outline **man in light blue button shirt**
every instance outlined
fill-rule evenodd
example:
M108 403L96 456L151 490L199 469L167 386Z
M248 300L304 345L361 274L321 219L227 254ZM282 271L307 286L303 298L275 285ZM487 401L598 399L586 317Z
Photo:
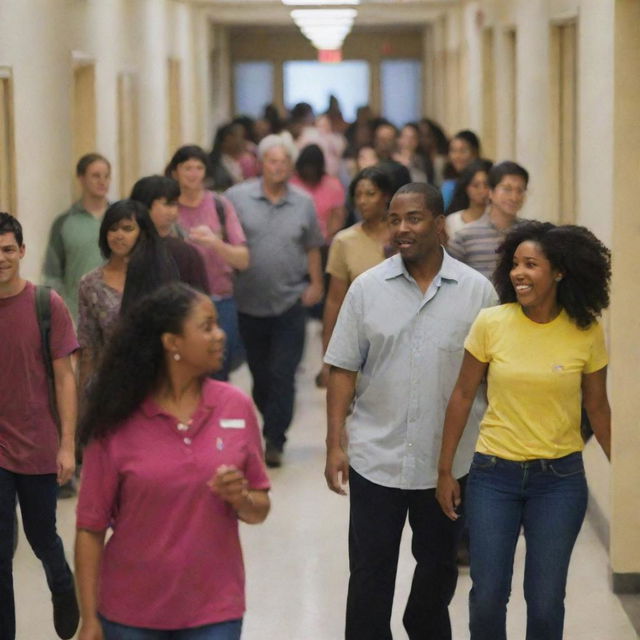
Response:
M462 525L442 516L435 498L438 453L447 402L459 372L465 336L480 309L497 304L495 290L484 276L449 256L439 244L444 222L442 197L437 189L422 183L412 183L401 188L390 203L388 218L392 237L399 253L361 275L349 288L324 359L331 367L327 398L328 418L326 479L331 490L344 494L344 484L349 480L350 506L349 550L350 574L346 622L346 639L356 640L391 638L390 621L400 540L407 514L413 533L412 550L417 563L403 622L411 640L451 640L448 608L457 582L456 549ZM469 468L478 427L486 406L483 392L475 400L454 466L455 477L463 479ZM353 412L345 428L347 414L354 398Z

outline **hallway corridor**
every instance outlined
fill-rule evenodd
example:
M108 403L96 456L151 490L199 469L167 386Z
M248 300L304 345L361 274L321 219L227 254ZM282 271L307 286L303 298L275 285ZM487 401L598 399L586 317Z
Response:
M272 471L272 512L264 525L242 528L247 578L247 611L242 640L338 640L342 637L344 608L348 575L347 548L348 501L327 490L323 479L325 422L324 413L324 392L315 389L313 380L320 364L319 326L310 323L306 351L299 377L298 405L283 468ZM579 537L572 561L566 604L565 640L633 640L637 637L616 596L611 593L607 554L587 519ZM52 640L55 636L51 620L51 610L43 572L28 546L22 532L14 566L19 640ZM401 550L392 628L396 640L406 638L401 622L402 606L408 594L412 569L410 550L406 535ZM515 640L524 638L524 604L522 593L523 543L518 548L512 600L509 611L509 637ZM455 640L468 639L466 601L471 581L466 570L461 573L451 612ZM73 550L75 499L59 502L59 526L69 558ZM235 383L248 390L251 379L244 368L235 376Z

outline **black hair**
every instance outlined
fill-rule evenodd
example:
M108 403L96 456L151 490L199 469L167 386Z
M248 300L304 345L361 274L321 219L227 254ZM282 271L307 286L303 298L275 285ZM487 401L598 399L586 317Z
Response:
M469 208L469 198L467 194L467 188L471 183L478 172L484 172L488 174L493 164L489 160L477 159L462 171L456 183L451 202L446 211L446 215Z
M364 168L358 172L349 185L349 197L354 200L357 186L360 181L365 179L370 181L390 200L394 193L393 184L391 179L388 173L384 171L378 166Z
M392 195L401 187L411 182L411 176L408 168L395 160L387 159L385 160L380 160L376 167L386 173L390 178L392 186Z
M211 171L209 158L206 152L198 145L185 145L178 148L172 157L165 169L165 175L168 177L173 177L173 173L179 165L192 159L198 160L203 163L205 170L205 176L208 177Z
M290 114L290 120L293 122L298 122L303 121L309 117L314 115L312 106L308 103L304 102L299 102L291 109Z
M452 140L458 139L463 141L467 143L476 156L479 156L481 147L480 141L477 135L473 131L469 130L461 130L453 136Z
M584 227L572 225L557 226L548 222L531 221L516 226L507 236L497 251L500 258L492 279L502 303L515 302L517 298L510 276L515 252L522 242L531 241L537 243L547 259L562 276L557 286L557 302L580 328L588 328L609 304L609 286L611 275L611 254L608 248L590 231Z
M311 144L304 147L301 151L296 161L295 167L296 171L303 181L307 181L307 178L311 178L311 184L315 185L319 183L325 173L325 157L321 148L316 144Z
M212 179L215 190L221 192L229 188L235 184L233 177L222 161L222 148L226 139L233 134L238 127L244 127L241 123L235 121L219 126L216 132L212 150L209 156L208 173Z
M276 134L281 132L284 128L285 124L281 117L277 107L273 104L267 104L264 108L263 119L267 121L271 128L271 132Z
M154 201L163 198L168 202L173 202L177 201L180 195L180 187L177 181L169 177L158 175L154 175L140 178L134 185L130 195L130 199L140 202L150 210Z
M176 282L160 288L142 298L123 316L106 348L94 382L89 391L86 410L79 424L80 441L84 444L93 439L102 438L116 431L153 390L158 388L166 375L165 362L165 351L160 337L165 333L181 334L185 320L191 311L195 301L201 294L184 283Z
M434 139L435 148L438 155L446 156L448 152L449 141L441 126L433 120L428 118L422 118L420 122L428 126Z
M394 198L401 195L410 194L418 194L424 197L425 208L435 217L444 214L444 206L442 194L438 188L432 185L422 182L411 182L398 189L394 195Z
M242 114L237 116L233 119L231 124L233 125L242 127L243 131L243 136L244 140L251 142L256 143L255 134L255 119L247 115Z
M125 284L120 309L121 315L142 296L154 290L163 284L180 279L177 266L159 236L147 209L142 203L132 199L126 199L114 203L106 211L101 224L99 234L99 244L102 255L108 260L112 253L107 241L107 232L122 219L134 219L140 228L140 234L128 260Z
M111 170L111 165L109 161L102 155L94 152L83 155L78 161L76 167L76 176L80 177L85 175L90 165L97 161L104 162Z
M525 187L528 186L529 174L527 170L523 167L515 162L511 161L504 161L497 164L493 165L488 175L488 180L489 186L492 190L497 187L504 177L511 175L519 176L523 178L525 183Z
M18 220L12 215L6 212L0 212L0 235L11 233L12 232L19 247L23 247L23 233L22 226Z

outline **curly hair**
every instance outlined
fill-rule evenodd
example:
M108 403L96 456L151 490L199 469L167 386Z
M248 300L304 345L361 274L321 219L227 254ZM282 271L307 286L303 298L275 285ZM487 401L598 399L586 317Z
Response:
M564 275L557 285L557 302L580 328L588 328L609 304L609 286L611 275L611 254L609 249L590 231L584 227L573 225L557 226L548 222L531 221L516 226L508 235L497 251L499 259L493 278L501 303L515 302L517 298L510 276L515 252L522 242L531 241L539 245L542 251L553 267Z
M196 300L201 294L183 283L171 283L144 297L122 317L106 350L96 376L89 390L87 406L79 425L80 440L83 445L95 438L102 438L115 431L162 381L166 375L165 362L165 352L161 339L162 333L180 334L185 320L191 311Z

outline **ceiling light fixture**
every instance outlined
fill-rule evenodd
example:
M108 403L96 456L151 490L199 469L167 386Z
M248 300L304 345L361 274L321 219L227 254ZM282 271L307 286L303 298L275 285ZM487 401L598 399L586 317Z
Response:
M294 22L317 49L340 49L345 38L351 30L357 13L356 9L297 9L290 12Z

